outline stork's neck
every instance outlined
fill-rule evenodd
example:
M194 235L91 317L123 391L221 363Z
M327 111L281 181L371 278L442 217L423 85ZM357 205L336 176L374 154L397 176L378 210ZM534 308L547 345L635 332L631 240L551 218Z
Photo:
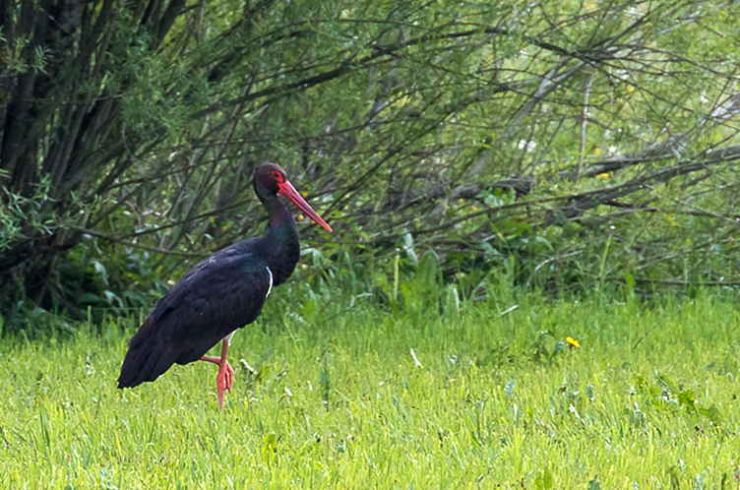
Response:
M292 273L299 259L300 249L298 235L292 214L278 197L275 196L264 201L264 205L269 215L269 224L266 233L263 238L263 254L273 275L274 284L278 285L286 280Z

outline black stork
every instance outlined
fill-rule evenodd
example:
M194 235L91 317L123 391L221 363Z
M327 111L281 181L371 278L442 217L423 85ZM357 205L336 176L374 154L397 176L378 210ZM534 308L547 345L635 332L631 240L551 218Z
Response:
M293 216L278 196L284 196L308 217L328 231L332 231L330 225L316 213L286 177L285 171L275 163L265 163L256 168L253 175L253 188L269 215L269 224L265 236L246 239L222 249L196 265L157 302L153 310L130 341L118 380L118 388L134 387L144 382L155 380L175 363L182 365L200 360L218 364L217 389L219 407L223 407L224 392L230 390L233 384L234 371L227 361L230 342L235 330L252 322L257 318L263 305L273 286L280 285L291 275L299 258L299 240ZM220 357L204 355L220 341L222 342Z

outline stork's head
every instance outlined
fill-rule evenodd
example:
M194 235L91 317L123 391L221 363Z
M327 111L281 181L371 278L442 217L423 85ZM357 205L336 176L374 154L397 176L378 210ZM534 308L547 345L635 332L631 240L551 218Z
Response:
M281 195L287 199L309 218L329 232L333 231L330 225L322 218L316 212L296 189L287 178L286 173L277 163L267 162L256 167L253 176L253 184L256 192L261 200L265 201Z

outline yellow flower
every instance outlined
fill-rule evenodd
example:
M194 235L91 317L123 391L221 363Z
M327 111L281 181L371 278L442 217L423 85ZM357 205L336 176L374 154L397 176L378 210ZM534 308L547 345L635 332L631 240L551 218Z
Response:
M611 176L611 172L604 172L597 174L595 177L600 180L608 180Z
M565 341L571 349L572 348L579 348L581 347L580 342L576 339L570 336L566 336Z

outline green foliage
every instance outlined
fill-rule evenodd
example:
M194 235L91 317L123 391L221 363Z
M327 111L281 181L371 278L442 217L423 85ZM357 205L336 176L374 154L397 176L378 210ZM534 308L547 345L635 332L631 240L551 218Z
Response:
M541 289L555 296L599 288L606 293L625 288L640 295L662 288L737 287L738 132L736 98L737 48L728 41L736 30L737 6L730 1L571 1L538 5L516 0L462 5L443 1L426 4L344 0L279 2L214 1L183 9L173 0L153 8L134 3L107 4L54 2L65 25L32 1L3 7L11 29L0 35L0 116L0 139L0 221L0 303L5 311L16 302L19 283L28 302L48 310L61 308L81 317L88 307L139 307L194 262L219 247L261 230L262 214L249 186L252 167L264 159L279 161L338 231L329 238L310 226L301 231L311 250L321 250L323 271L309 278L313 289L348 268L354 295L371 295L392 309L456 308L458 302L494 293L496 281ZM429 272L442 299L429 300L423 289ZM421 264L433 256L435 271Z
M44 204L48 202L50 182L43 179L36 187L32 195L28 197L13 193L4 188L0 188L0 251L8 250L13 245L26 240L30 240L32 236L37 235L47 236L51 235L54 228L53 214L49 210L44 208ZM2 178L2 171L0 171L0 178Z
M258 323L237 333L230 353L238 375L224 411L217 410L212 365L204 363L175 367L154 383L121 392L112 383L136 319L105 320L99 328L85 321L72 335L49 335L42 341L28 342L21 336L5 336L0 349L0 484L3 488L42 487L192 488L197 487L422 488L466 488L483 487L566 488L677 487L732 488L738 469L736 441L739 414L735 403L739 319L735 298L704 294L681 303L670 297L656 298L652 305L596 299L551 302L537 295L520 295L514 305L494 298L465 307L457 314L399 309L386 311L339 292L312 306L312 301L288 303L289 292L282 288L275 291ZM558 342L570 345L569 336L581 346L562 348L548 360L537 355L537 344L552 355Z

